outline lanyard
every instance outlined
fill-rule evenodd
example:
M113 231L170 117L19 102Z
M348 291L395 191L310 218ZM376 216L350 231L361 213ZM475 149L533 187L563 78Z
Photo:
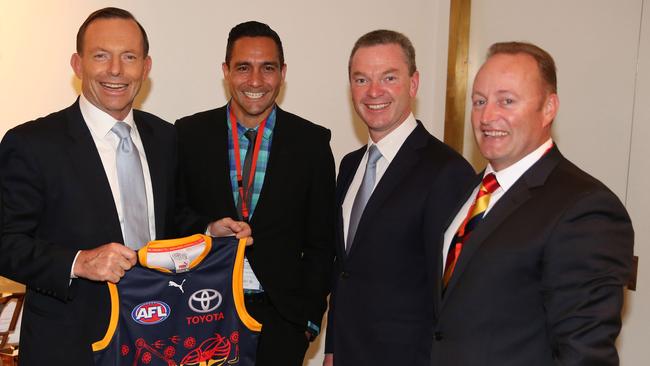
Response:
M249 216L249 209L246 203L251 194L251 190L254 181L256 166L263 136L257 136L264 133L264 131L267 119L264 119L259 125L255 141L248 182L246 182L246 190L244 190L244 184L242 174L241 158L240 155L238 134L237 121L232 109L230 111L231 128L237 176L238 191L241 199L242 218L246 222L248 222Z

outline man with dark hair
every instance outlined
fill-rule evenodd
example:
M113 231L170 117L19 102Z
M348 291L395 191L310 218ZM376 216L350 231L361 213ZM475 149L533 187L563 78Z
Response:
M103 336L108 326L110 301L105 281L116 283L136 262L136 251L151 239L162 238L175 231L176 136L173 126L150 114L132 109L133 101L151 67L151 59L146 52L146 34L131 14L123 9L107 8L94 12L79 31L78 53L72 55L71 66L81 81L82 94L73 105L63 110L16 127L7 132L0 145L0 174L3 216L0 250L0 274L27 285L27 290L20 339L20 362L21 366L42 365L93 365L91 344ZM217 236L237 231L239 236L251 233L247 225L227 219L210 225L210 232Z
M468 193L446 230L441 252L446 267L438 272L437 316L431 366L472 365L619 365L615 342L620 329L624 287L630 274L633 251L633 229L627 212L617 197L603 184L574 165L562 155L551 137L551 127L559 108L554 60L547 52L532 44L516 42L494 44L474 81L472 93L472 125L479 150L488 162L487 168L476 177L473 190Z
M337 183L336 200L339 212L336 241L336 267L328 317L325 365L349 366L370 365L399 365L428 366L433 335L435 279L436 270L440 267L438 250L445 223L473 176L471 166L457 153L431 135L412 114L412 107L419 85L419 74L416 67L414 48L407 37L397 32L386 30L377 30L362 36L352 50L349 63L349 76L352 99L355 109L368 128L368 144L344 157L341 163Z
M218 217L239 218L250 223L256 243L246 250L245 287L245 301L249 313L263 325L255 364L259 366L302 365L308 344L319 332L329 290L333 252L334 191L335 179L333 156L329 144L330 134L328 130L281 109L275 102L286 72L280 38L267 24L251 21L236 25L230 32L225 61L221 67L231 96L228 105L180 119L176 123L179 139L179 161L181 193L193 209L205 216L205 222Z

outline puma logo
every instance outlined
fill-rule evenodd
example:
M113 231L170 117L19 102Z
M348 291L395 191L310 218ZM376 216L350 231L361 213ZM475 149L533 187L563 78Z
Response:
M175 287L179 288L182 293L184 294L183 285L186 280L184 278L180 285L176 283L173 281L169 281L168 287Z

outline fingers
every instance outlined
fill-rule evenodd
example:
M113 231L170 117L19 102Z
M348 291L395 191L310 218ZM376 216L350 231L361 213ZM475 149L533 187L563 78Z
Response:
M107 281L117 283L124 276L125 272L132 268L137 263L137 253L121 244L115 243L109 243L90 250L81 250L74 264L73 273L78 277L85 278L96 281Z
M209 226L209 230L212 235L218 237L229 236L234 235L238 238L243 238L251 235L252 231L249 225L242 221L236 221L228 217L212 222Z

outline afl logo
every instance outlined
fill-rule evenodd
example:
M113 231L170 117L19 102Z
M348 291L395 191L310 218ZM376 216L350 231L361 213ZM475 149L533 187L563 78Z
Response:
M220 306L222 301L222 297L220 293L213 289L203 289L195 292L191 295L188 301L189 308L194 311L200 313L206 313L211 312L216 309Z
M165 320L169 317L170 313L170 309L169 305L164 302L160 301L150 301L138 305L133 309L131 315L133 320L140 324L147 325L151 325L163 322Z

